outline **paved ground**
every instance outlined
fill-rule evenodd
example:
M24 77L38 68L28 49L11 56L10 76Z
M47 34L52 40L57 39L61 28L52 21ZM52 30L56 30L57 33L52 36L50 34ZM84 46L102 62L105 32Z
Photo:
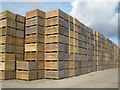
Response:
M32 81L28 82L29 81L15 80L7 80L2 82L2 87L5 88L118 88L118 69L111 69L107 70L94 72L87 74L75 77L68 78L60 80L44 80L46 79Z

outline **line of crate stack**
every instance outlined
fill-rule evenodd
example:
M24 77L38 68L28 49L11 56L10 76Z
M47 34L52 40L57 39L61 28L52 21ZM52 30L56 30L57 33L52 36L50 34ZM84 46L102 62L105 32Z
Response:
M69 50L68 45L69 41L68 22L68 15L62 11L58 9L55 10L46 12L46 21L45 26L46 24L45 35L45 78L57 79L69 77L69 56L68 52Z
M4 11L0 13L1 17L0 22L0 79L15 79L15 71L16 67L15 66L15 62L19 60L23 60L24 46L24 29L25 21L25 17L21 16L22 15L15 14L9 11Z
M33 10L26 13L26 22L25 39L25 60L23 61L18 61L17 64L17 77L16 77L17 79L30 80L34 80L44 78L44 33L45 17L45 12L41 11L37 9L35 10Z

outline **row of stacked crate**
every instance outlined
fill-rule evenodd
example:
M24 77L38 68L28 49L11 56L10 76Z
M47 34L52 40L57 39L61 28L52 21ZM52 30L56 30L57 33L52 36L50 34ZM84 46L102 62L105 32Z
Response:
M68 35L69 37L68 26L68 15L60 10L58 9L56 10L46 12L46 21L45 26L46 24L45 35L45 78L49 78L58 79L62 78L69 77L69 72L68 68L70 67L68 67L69 63L68 65L69 61L68 46L69 41L68 43L69 38Z
M37 9L33 10L26 13L26 29L24 29L25 21L25 17L18 15L12 13L7 11L2 13L2 18L0 21L1 25L0 27L2 27L0 31L0 53L1 51L0 57L1 55L0 65L2 66L0 74L4 75L3 76L3 79L10 79L15 78L15 68L16 70L16 79L28 80L32 80L44 78L57 79L65 78L73 76L75 76L92 72L99 70L103 70L117 67L118 66L119 54L119 47L107 38L106 38L101 34L98 32L94 31L83 24L76 19L68 15L62 11L58 9L46 12L46 13ZM25 46L25 52L24 49L24 44Z
M17 75L16 78L19 79L30 80L34 80L42 78L44 78L44 33L45 17L45 12L41 11L37 9L36 10L30 11L26 13L26 22L25 43L25 57L24 61L18 61L17 66L18 64L17 68L17 72L16 70ZM25 67L22 67L23 66Z
M22 15L15 14L9 11L5 11L0 13L1 18L0 19L0 67L1 65L0 70L0 79L15 79L15 68L16 70L15 65L16 61L22 60L25 58L23 57L24 51L24 35L25 17L21 16Z

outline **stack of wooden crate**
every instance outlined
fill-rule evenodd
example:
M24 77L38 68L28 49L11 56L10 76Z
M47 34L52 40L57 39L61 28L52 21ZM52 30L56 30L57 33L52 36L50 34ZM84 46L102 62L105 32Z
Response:
M1 17L0 23L1 27L0 34L0 54L1 52L0 57L0 67L1 65L0 70L1 70L0 73L0 78L3 79L15 79L15 62L19 60L23 60L24 46L24 29L25 21L25 17L21 16L22 15L15 14L9 11L4 11L0 13Z
M46 21L45 38L45 78L49 78L58 79L62 78L69 77L69 69L68 71L69 65L69 56L68 52L69 50L68 45L69 41L68 22L68 15L60 10L58 9L55 10L46 12Z
M98 32L94 31L76 19L71 16L68 15L62 11L58 9L46 12L46 13L37 9L33 10L26 13L26 24L25 21L25 17L22 16L8 11L3 11L5 12L0 13L1 18L0 21L0 79L15 79L15 74L17 79L28 80L33 80L46 78L53 79L60 79L75 76L92 72L99 70L103 70L118 67L118 63L120 58L120 48L110 40ZM26 25L26 30L25 27L25 23Z
M18 61L17 64L17 77L16 77L17 79L32 80L43 78L44 78L44 32L45 18L45 14L44 12L37 9L36 10L30 11L26 13L26 24L25 41L25 61ZM20 66L24 66L23 68Z

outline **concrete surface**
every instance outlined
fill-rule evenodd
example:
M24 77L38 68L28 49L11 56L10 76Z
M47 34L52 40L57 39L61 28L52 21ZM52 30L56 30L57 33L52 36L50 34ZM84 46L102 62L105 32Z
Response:
M115 69L111 69L100 71L94 72L87 74L79 76L68 78L60 80L50 80L46 79L48 80L45 79L32 81L28 82L30 81L14 80L7 80L2 82L2 87L5 88L118 88L118 70L116 67Z

